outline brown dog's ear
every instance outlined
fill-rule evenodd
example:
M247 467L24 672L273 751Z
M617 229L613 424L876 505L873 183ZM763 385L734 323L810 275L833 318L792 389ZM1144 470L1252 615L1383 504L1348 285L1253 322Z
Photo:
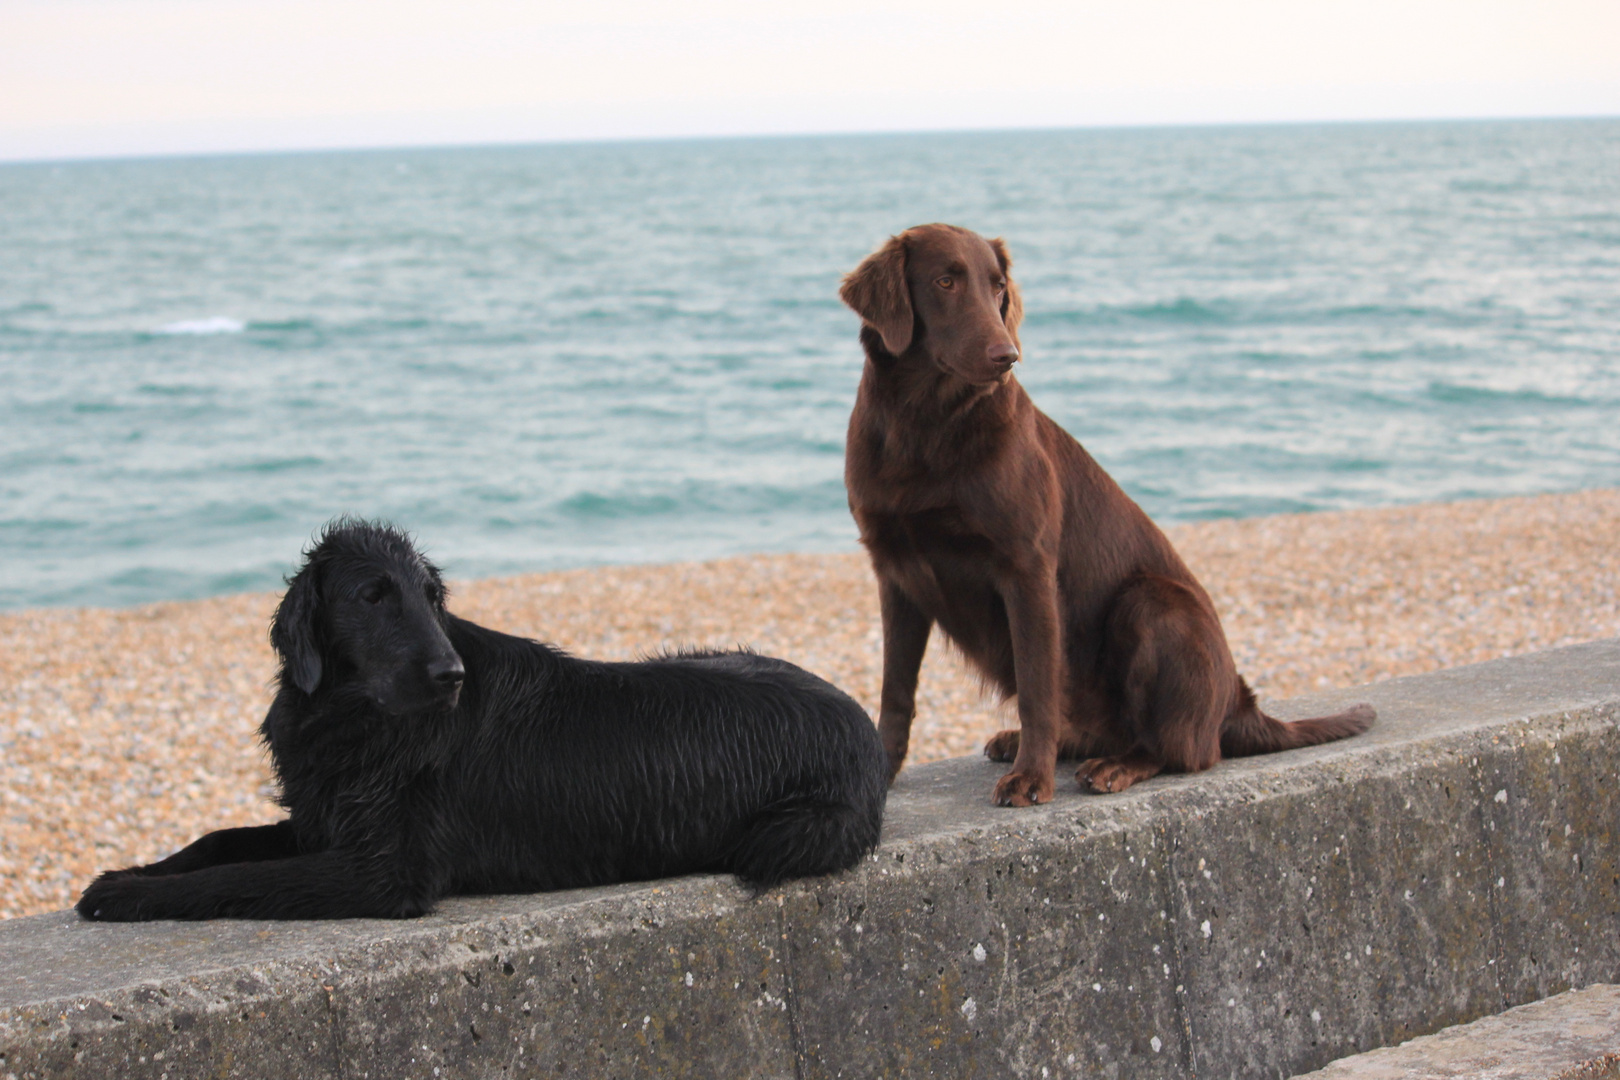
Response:
M908 348L913 338L914 314L906 278L906 248L903 236L893 236L844 278L840 291L840 298L869 325L878 331L887 350L897 356Z
M1012 338L1015 346L1022 350L1018 332L1023 316L1023 308L1020 290L1009 274L1012 262L1006 243L999 237L989 242L998 259L1001 269L1007 280L1006 291L1001 304L1001 315L1005 326Z

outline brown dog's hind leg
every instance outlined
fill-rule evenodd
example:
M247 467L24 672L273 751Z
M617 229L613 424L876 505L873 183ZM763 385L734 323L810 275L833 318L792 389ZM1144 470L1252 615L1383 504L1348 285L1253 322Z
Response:
M1140 575L1122 589L1108 616L1106 663L1116 672L1120 714L1135 745L1126 751L1085 761L1075 775L1083 788L1102 793L1118 793L1161 772L1200 772L1219 762L1221 725L1236 679L1219 625L1194 591L1181 582L1154 575Z

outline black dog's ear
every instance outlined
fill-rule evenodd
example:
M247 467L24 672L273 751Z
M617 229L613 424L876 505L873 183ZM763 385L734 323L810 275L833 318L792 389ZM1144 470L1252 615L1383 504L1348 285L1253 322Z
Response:
M442 572L438 566L429 559L419 556L423 567L434 588L434 607L441 613L445 613L449 590L443 579Z
M319 622L320 591L315 568L307 564L288 583L288 588L273 619L270 635L272 645L281 659L284 678L289 678L297 688L306 694L312 694L320 683L323 670L321 637Z
M840 291L841 299L880 334L885 348L898 357L912 343L915 319L906 276L906 247L903 234L891 238L844 278Z
M1005 243L1000 237L990 241L991 247L998 259L1002 272L1006 277L1007 284L1001 307L1001 315L1005 326L1012 338L1015 347L1022 351L1018 330L1023 317L1023 308L1020 290L1010 275L1012 259Z

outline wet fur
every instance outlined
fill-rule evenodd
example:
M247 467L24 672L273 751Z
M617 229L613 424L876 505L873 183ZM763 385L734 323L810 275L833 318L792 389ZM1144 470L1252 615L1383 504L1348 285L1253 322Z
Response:
M445 894L531 892L698 872L731 872L755 888L850 867L877 844L886 789L882 749L864 709L832 685L786 662L746 652L688 652L635 663L603 663L572 658L552 647L489 630L447 613L438 572L397 530L343 521L328 529L291 582L273 623L272 639L282 663L276 696L262 727L289 818L273 825L215 831L161 862L102 875L76 906L85 918L122 921L150 919L408 917L424 914ZM395 583L388 598L368 602L365 590L381 576Z
M1115 792L1162 771L1199 772L1228 757L1316 744L1366 731L1375 714L1366 704L1329 717L1284 724L1264 714L1238 674L1212 601L1157 527L1071 436L1035 407L1010 370L1023 309L1005 245L952 225L913 228L889 240L846 277L840 295L861 318L865 365L846 440L846 482L850 505L877 576L884 634L880 729L892 777L906 757L919 667L933 627L938 625L990 685L1018 702L1019 727L991 738L985 753L1013 765L994 791L995 802L1019 807L1051 799L1057 757L1084 759L1076 778L1092 791Z

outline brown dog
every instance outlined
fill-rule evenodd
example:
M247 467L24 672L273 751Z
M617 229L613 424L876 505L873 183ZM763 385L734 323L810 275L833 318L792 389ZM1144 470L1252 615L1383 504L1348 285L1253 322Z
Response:
M1222 759L1316 744L1364 732L1375 718L1367 704L1321 719L1284 723L1263 714L1235 665L1212 602L1162 533L1074 439L1037 409L1012 375L1022 310L1005 246L958 227L935 223L893 237L844 279L840 297L861 317L866 363L847 437L846 480L851 508L879 581L884 658L879 727L893 778L907 752L919 668L933 624L937 623L989 683L1017 700L1020 727L991 738L985 754L1014 764L994 789L996 803L1021 807L1051 799L1057 757L1084 758L1076 779L1097 792L1117 792L1162 771L1203 771Z

